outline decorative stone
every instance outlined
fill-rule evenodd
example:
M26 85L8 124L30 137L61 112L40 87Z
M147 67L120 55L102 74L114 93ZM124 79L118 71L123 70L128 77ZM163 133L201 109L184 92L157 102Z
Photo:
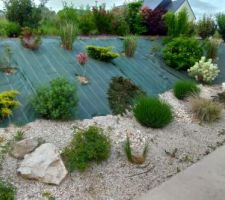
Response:
M38 140L37 138L28 138L30 139L25 139L16 143L15 144L11 152L11 155L16 158L19 159L23 159L25 155L30 153L34 151L37 146L39 145Z
M23 177L29 179L34 179L44 183L59 185L66 176L68 172L67 171L62 160L61 159L60 155L54 145L49 143L44 143L46 144L43 144L39 147L32 153L28 155L26 155L20 166L17 170L18 173Z

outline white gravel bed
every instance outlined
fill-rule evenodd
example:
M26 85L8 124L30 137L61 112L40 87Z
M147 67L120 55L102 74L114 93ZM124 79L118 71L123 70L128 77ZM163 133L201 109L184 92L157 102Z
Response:
M109 115L81 121L59 122L40 120L31 123L21 128L11 127L0 130L0 136L11 137L18 130L25 129L25 137L41 137L47 142L54 143L61 151L71 139L75 128L87 127L95 124L103 128L111 140L112 144L112 153L110 158L106 161L99 165L93 164L91 168L82 173L76 171L67 177L60 186L55 186L43 184L36 181L30 181L17 176L16 171L19 161L9 156L7 156L0 171L0 178L7 180L14 184L17 188L17 200L43 200L42 193L49 192L58 200L128 200L137 199L143 193L157 186L177 173L183 170L209 153L219 146L225 143L225 116L223 112L223 119L215 123L201 125L193 119L188 101L178 101L169 90L160 96L173 106L175 118L174 121L164 129L154 129L142 127L133 117L131 114L123 117ZM130 138L135 152L141 152L146 142L149 142L149 150L145 164L141 166L134 165L128 162L123 149L123 145L128 134ZM208 94L212 94L210 90L204 87L204 91L202 95Z

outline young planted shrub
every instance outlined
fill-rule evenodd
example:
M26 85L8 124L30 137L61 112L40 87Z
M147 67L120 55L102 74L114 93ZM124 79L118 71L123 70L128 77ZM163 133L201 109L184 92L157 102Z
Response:
M220 34L223 40L225 41L225 14L221 13L217 15L217 21L218 27L218 31Z
M173 119L173 115L171 109L171 107L166 103L157 98L153 97L141 97L140 99L133 109L134 115L138 122L147 127L156 128L162 128L169 124L172 120Z
M0 95L0 119L3 119L9 117L11 114L12 116L12 109L16 108L16 107L20 106L20 105L19 101L16 101L15 99L18 94L19 96L19 93L17 91L13 90L8 90L10 91L1 92Z
M62 120L70 118L72 115L72 113L76 107L78 102L78 99L76 93L76 89L75 84L70 83L70 82L63 78L57 78L51 81L49 86L44 86L37 89L36 94L31 100L31 104L35 111L36 112L42 117L48 119Z
M124 37L124 44L123 42L124 47L124 51L126 56L129 57L133 57L135 53L137 46L137 40L138 40L137 36L133 35L129 35L129 36Z
M5 28L7 36L10 37L18 37L20 35L21 31L21 27L16 23L12 22L8 22L6 28Z
M181 80L176 82L173 88L173 92L176 97L181 100L189 96L194 94L198 94L200 91L200 89L195 82L186 80Z
M206 57L202 57L199 62L196 62L194 66L189 69L188 70L189 75L193 77L198 81L202 82L203 83L211 83L218 75L220 71L217 66L217 64L213 64L212 61L212 59L208 59L207 61Z
M190 68L192 66L200 59L203 54L203 50L198 40L194 39L195 38L181 37L177 37L179 38L174 38L172 41L167 44L163 52L163 56L165 63L169 66L178 70L186 70Z
M216 61L219 47L221 43L221 40L212 38L211 40L210 38L210 40L206 42L206 49L207 57L208 59L212 59L212 61Z
M223 106L219 103L209 99L205 99L197 96L193 97L190 100L192 106L192 110L196 117L202 122L213 122L221 118L222 110L223 110Z
M73 24L75 23L70 23L66 22L60 26L60 35L61 39L62 47L68 50L72 50L74 41L76 40L78 34L78 30L77 25Z
M213 19L210 17L208 17L204 15L202 19L198 21L197 26L197 32L199 36L203 39L205 39L209 37L214 35L217 28L215 23Z
M91 126L87 129L78 131L74 136L70 144L63 150L62 155L65 165L69 172L72 172L76 169L83 171L88 168L93 161L100 163L103 161L108 159L110 155L111 149L111 147L109 139L103 134L103 130L99 128L94 126Z
M90 46L86 46L87 51L89 56L94 59L106 62L109 62L114 59L120 56L118 55L120 54L112 52L113 47L108 47L94 46L88 45Z
M108 98L109 104L112 110L112 113L115 114L122 114L126 112L126 110L129 110L134 103L135 99L136 99L141 96L144 95L144 92L130 80L122 77L113 77L108 90Z
M14 186L10 184L0 180L0 199L3 200L14 200L15 198L16 192L16 188Z

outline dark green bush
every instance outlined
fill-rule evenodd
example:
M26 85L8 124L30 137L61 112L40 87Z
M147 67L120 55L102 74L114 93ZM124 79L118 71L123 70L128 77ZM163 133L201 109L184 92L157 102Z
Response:
M33 98L31 102L31 104L35 111L41 116L48 119L58 119L56 120L63 119L61 120L67 119L71 117L72 113L78 102L78 99L76 93L76 89L75 84L72 84L65 79L63 78L56 78L50 82L50 85L48 86L41 87L37 89L36 94Z
M199 61L203 54L203 50L199 41L193 38L183 37L177 37L179 38L174 38L171 42L167 43L167 44L163 52L163 56L165 63L169 66L178 70L186 70L193 66L197 61Z
M225 42L225 14L223 13L221 13L217 15L217 21L218 27L218 31Z
M86 46L87 51L89 56L97 60L103 61L105 62L109 62L114 59L120 56L118 55L120 54L112 52L112 47L108 47L94 46Z
M134 115L138 122L147 127L156 128L162 128L169 124L172 121L173 117L172 113L171 108L168 104L162 101L157 98L153 97L141 97L137 104L135 106L133 112L134 110Z
M183 99L193 94L198 94L200 91L200 89L195 82L186 80L181 80L176 82L173 88L173 92L175 96L179 99Z
M6 33L8 37L17 37L19 36L21 31L21 27L16 23L12 22L9 22L6 27Z
M0 199L3 200L13 200L15 199L16 191L15 187L8 183L4 182L0 180Z
M113 114L123 114L125 111L130 109L134 102L136 98L142 95L144 95L144 92L130 80L122 77L113 77L109 87L108 94L108 98L109 104L112 110Z
M90 126L89 128L85 130L81 130L77 133L74 136L70 144L63 150L62 155L65 165L70 172L74 171L76 169L83 171L88 168L93 161L99 163L109 158L111 150L111 146L109 141L108 139L103 133L102 129L99 128L94 126Z
M93 33L95 30L96 32L96 26L95 24L93 15L91 11L85 11L85 13L80 15L79 18L78 22L79 24L79 29L82 34L87 35Z
M199 36L203 39L205 39L209 37L214 35L216 30L217 29L216 24L212 18L211 17L207 17L204 15L202 19L198 21L197 26L197 32Z

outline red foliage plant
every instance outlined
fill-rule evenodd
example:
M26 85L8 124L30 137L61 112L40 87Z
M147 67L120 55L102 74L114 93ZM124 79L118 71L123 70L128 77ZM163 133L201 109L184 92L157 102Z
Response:
M85 53L79 53L76 57L76 58L80 65L85 65L88 59L88 55Z

